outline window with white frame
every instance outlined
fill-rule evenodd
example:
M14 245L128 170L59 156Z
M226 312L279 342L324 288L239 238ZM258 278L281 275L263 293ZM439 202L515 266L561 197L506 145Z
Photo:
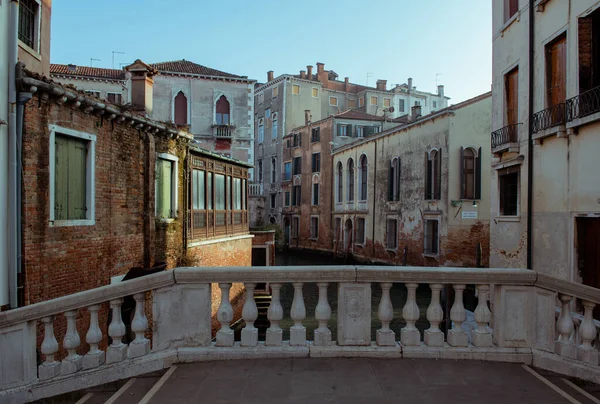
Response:
M101 92L100 91L92 90L86 90L85 93L89 94L96 97L100 97L101 96Z
M156 163L156 184L155 188L156 196L156 201L155 208L157 217L161 219L175 218L177 215L177 170L178 158L172 155L163 153L158 153Z
M397 247L397 231L398 227L397 223L397 219L387 219L386 224L386 248L388 249L395 250Z
M272 125L272 139L277 139L278 135L278 117L276 113L273 114Z
M338 104L338 98L336 97L331 96L330 98L329 96L329 105L332 106L337 106Z
M50 125L50 216L51 225L58 226L95 225L95 148L96 136L73 130L59 127L55 125Z
M258 132L258 143L260 144L264 143L264 119L262 118L259 119Z
M425 219L424 240L424 250L425 254L430 254L435 255L439 253L439 221L436 219Z
M399 102L399 112L404 112L405 110L405 101L404 99L400 99Z
M356 244L360 245L364 245L365 241L365 230L366 232L365 225L365 218L359 217L361 218L357 218L356 235Z
M362 155L359 161L359 201L366 201L368 192L367 188L368 172L368 161L366 155Z
M391 99L389 98L384 98L384 107L390 107L391 105Z
M356 107L356 100L352 99L349 99L348 102L348 108L351 109L355 109Z
M313 87L312 90L312 97L314 98L318 98L319 96L319 88Z
M313 239L318 239L319 227L319 218L316 216L312 216L310 219L310 238Z
M41 5L39 0L19 0L19 7L18 36L19 40L30 48L39 53L40 34L41 22Z
M378 97L376 96L371 96L370 99L370 105L378 105Z
M265 109L265 118L268 119L271 117L271 112L270 108L266 108L268 109Z

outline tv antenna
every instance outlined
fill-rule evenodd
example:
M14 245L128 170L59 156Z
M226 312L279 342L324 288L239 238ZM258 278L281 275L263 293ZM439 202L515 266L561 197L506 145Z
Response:
M373 76L373 73L372 72L368 72L367 74L366 72L366 86L368 86L369 80L369 78Z
M100 59L92 58L90 58L90 67L93 67L93 62L96 61L101 61Z
M115 58L115 54L120 54L125 55L125 53L123 52L116 51L112 51L112 67L114 70Z
M442 73L436 73L436 81L435 79L436 83L436 88L438 85L438 77L442 75Z

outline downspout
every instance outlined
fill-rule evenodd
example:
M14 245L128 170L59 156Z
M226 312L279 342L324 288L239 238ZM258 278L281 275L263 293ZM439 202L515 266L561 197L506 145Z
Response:
M534 113L534 58L535 54L534 43L534 20L535 16L534 9L534 0L529 0L529 86L528 124L528 180L527 209L528 213L527 218L527 268L533 270L532 261L533 218L532 220L533 212L533 121L532 117Z
M8 92L9 113L8 118L8 227L7 231L8 245L8 258L9 302L11 308L16 308L18 304L17 293L17 278L19 270L18 263L18 242L19 226L18 205L19 199L18 195L17 136L17 102L16 79L16 67L18 60L18 42L17 38L18 24L18 10L19 4L17 0L11 0L10 5L10 18L8 64L9 75Z
M374 140L374 170L373 193L373 203L372 222L373 220L372 227L372 252L373 260L375 257L375 222L376 216L375 211L377 196L376 198L377 180L376 178L377 174L377 140Z

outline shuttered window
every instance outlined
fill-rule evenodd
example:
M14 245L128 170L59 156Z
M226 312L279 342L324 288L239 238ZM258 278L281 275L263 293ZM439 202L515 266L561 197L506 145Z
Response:
M506 125L513 125L518 123L518 68L513 69L513 70L506 74L505 79L506 105Z
M173 165L174 165L172 161L158 158L156 166L156 213L159 218L170 218L174 216L173 207L173 173L174 175Z
M441 150L433 150L428 153L425 153L426 164L425 193L425 200L439 200L441 197Z
M352 159L348 159L348 190L347 201L351 202L354 201L354 163Z
M176 96L174 100L174 121L176 125L186 125L188 121L188 102L186 96L180 91Z
M87 165L88 141L83 139L56 134L55 139L55 163L54 214L54 220L83 220L87 218L87 200L86 196L87 186Z
M563 103L565 102L566 96L566 35L563 35L551 43L546 46L546 59L548 107Z
M400 158L394 158L390 164L388 178L388 201L400 201L400 186L401 162Z
M356 243L361 245L365 243L365 218L357 218L356 237Z
M424 243L424 252L427 254L439 254L439 230L438 232L439 221L434 219L432 220L425 220Z
M519 4L519 0L504 0L504 19L505 23L507 21L514 15L518 12Z
M397 220L395 219L387 219L386 226L386 248L389 249L396 249L397 247Z
M37 36L38 38L38 26L39 4L36 0L20 0L19 5L19 11L18 36L21 41L37 52L38 51L36 41Z
M343 167L341 162L338 163L337 172L337 202L339 203L343 202Z
M367 191L368 168L368 164L367 157L363 155L360 160L360 172L359 170L360 180L359 199L362 201L366 201L368 192Z
M473 200L477 200L481 199L481 155L482 149L479 148L478 152L472 148L467 148L465 149L461 147L461 164L460 168L461 178L461 199Z
M587 16L578 19L578 42L579 80L579 92L582 93L596 87L600 86L600 9L597 9Z

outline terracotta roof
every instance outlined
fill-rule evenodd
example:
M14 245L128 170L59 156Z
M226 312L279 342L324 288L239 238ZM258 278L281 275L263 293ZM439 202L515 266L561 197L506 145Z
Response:
M162 73L182 73L222 77L247 79L248 77L231 74L207 67L182 59L183 60L163 62L151 64L150 65Z
M78 76L81 77L97 78L115 80L125 80L125 73L123 70L80 66L70 65L75 67L74 71L69 69L69 65L61 64L50 64L50 73L56 75Z

